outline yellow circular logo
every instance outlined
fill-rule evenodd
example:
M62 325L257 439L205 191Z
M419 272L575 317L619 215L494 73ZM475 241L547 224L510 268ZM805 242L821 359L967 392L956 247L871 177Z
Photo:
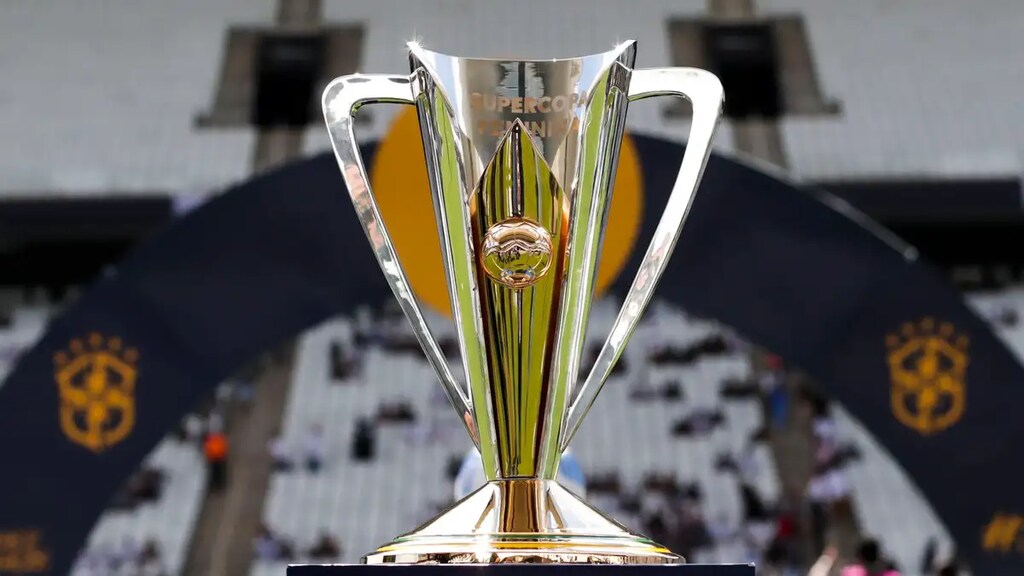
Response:
M399 114L388 132L377 148L371 171L372 190L404 270L419 300L439 312L450 315L450 306L433 203L428 180L417 116L411 107ZM636 241L642 216L642 177L636 148L627 134L622 142L613 197L596 280L596 293L601 294L613 283L627 261Z

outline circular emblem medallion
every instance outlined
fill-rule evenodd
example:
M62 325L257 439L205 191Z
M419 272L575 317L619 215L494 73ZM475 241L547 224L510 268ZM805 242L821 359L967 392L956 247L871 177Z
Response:
M551 262L552 248L550 235L542 226L523 218L512 218L495 224L488 229L483 240L481 252L481 262L488 275L494 280L512 289L522 289L539 281L547 271Z

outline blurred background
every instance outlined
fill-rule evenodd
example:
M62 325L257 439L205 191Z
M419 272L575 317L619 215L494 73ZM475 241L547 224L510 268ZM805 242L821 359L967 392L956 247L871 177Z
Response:
M330 0L98 0L86 2L4 0L0 9L0 376L6 374L86 288L139 245L232 185L329 148L318 96L332 77L355 72L406 72L405 41L418 38L429 48L460 55L555 57L597 52L628 38L639 39L638 66L695 66L715 71L724 82L727 104L714 149L803 186L826 191L905 241L944 276L1015 354L1024 353L1019 314L1024 304L1023 114L1019 112L1024 76L1018 38L1024 27L1024 5L1017 0L656 0L618 1ZM401 316L395 309L364 307L322 324L247 362L168 433L110 503L78 556L73 575L282 575L287 562L350 562L450 505L469 442ZM905 575L952 574L956 548L930 505L881 443L790 360L750 344L727 326L657 301L573 445L589 502L697 562L757 562L761 574L805 574L825 551L839 557L833 570L854 563L891 564ZM630 106L630 132L681 143L689 123L687 106L660 101ZM361 112L358 135L370 143L386 138L400 109L380 105ZM1001 553L1020 554L1024 517L1012 517L990 543ZM596 304L590 332L605 334L619 306L612 296ZM0 572L18 569L18 553L0 542Z

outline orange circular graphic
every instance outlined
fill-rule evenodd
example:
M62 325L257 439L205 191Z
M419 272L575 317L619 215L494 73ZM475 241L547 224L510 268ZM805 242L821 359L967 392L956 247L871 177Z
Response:
M411 107L399 114L376 150L371 171L372 190L385 224L397 251L401 264L418 299L436 311L450 316L450 304L431 192L429 186L417 116ZM613 196L597 274L596 294L603 294L618 276L634 248L642 218L643 186L639 158L634 144L627 134L622 141Z

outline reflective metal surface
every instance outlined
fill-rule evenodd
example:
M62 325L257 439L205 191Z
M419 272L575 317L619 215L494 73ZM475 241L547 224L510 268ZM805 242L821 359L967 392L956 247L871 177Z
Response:
M369 186L369 180L356 141L353 129L353 115L360 106L372 103L413 103L409 77L377 75L352 75L336 79L329 84L323 95L323 109L334 152L357 214L381 268L430 363L442 384L446 394L476 444L477 440L470 401L456 380L424 318L400 263Z
M560 457L634 331L674 248L707 159L722 100L721 85L712 74L693 69L632 70L636 44L629 41L604 54L560 60L532 61L469 59L437 54L410 43L411 76L347 76L334 81L324 94L324 110L338 161L360 218L383 270L448 394L481 451L489 484L434 520L367 557L367 562L498 562L509 561L634 563L682 561L663 547L632 534L575 498L554 482ZM579 367L628 101L658 95L687 97L694 105L689 145L668 205L624 305L590 375L567 405ZM469 391L461 390L447 366L409 288L370 191L352 131L352 112L369 102L405 102L417 106L453 314Z
M564 450L569 444L625 348L648 305L678 240L705 168L724 99L723 87L717 77L707 71L691 68L666 68L634 71L629 90L630 101L657 96L668 95L689 100L693 109L691 124L684 157L674 186L661 218L637 274L611 330L584 384L580 387L570 408L560 446Z
M612 181L625 118L629 77L635 54L635 43L627 42L604 54L560 60L520 61L459 58L428 51L410 44L414 86L455 320L476 420L486 476L490 479L525 477L554 479L561 451L559 444L571 382L578 370ZM513 218L524 218L547 230L555 255L546 276L527 288L515 289L495 281L477 264L484 234L494 225Z
M543 480L508 480L489 482L447 511L411 533L398 538L365 558L366 563L513 563L518 562L627 564L678 563L683 559L645 537L635 535L591 507L556 482Z

